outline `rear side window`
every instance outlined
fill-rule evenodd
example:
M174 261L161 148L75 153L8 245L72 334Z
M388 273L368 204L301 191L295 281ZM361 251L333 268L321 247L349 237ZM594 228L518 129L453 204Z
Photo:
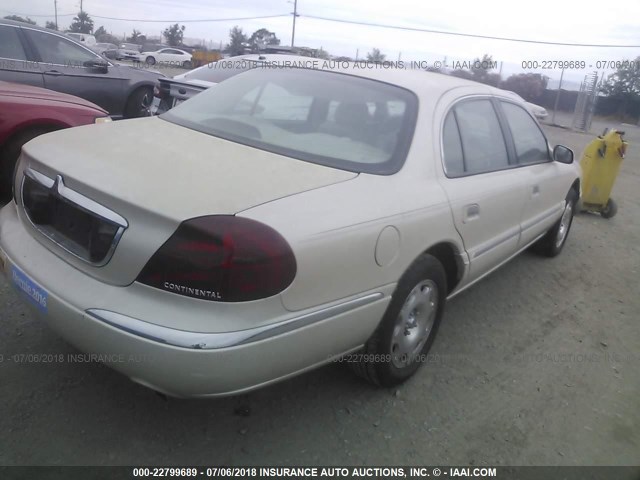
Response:
M502 107L510 128L514 143L519 164L527 164L545 162L550 160L547 142L538 126L528 113L521 107L511 103L505 102L501 102Z
M26 60L26 55L20 40L17 29L14 27L0 26L0 58L22 60Z
M490 100L481 99L462 102L455 107L455 114L460 134L464 154L465 174L473 174L493 171L503 169L509 166L507 150L497 115Z

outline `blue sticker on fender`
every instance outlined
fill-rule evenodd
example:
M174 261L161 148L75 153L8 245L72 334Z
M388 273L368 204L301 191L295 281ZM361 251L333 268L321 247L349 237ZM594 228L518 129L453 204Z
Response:
M25 295L30 302L34 304L37 308L43 312L47 313L47 307L48 293L38 285L25 274L16 267L12 265L12 280L17 289Z

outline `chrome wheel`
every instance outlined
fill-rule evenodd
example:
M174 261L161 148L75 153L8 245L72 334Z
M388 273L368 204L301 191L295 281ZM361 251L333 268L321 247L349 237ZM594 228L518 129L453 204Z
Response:
M566 238L571 222L573 214L573 205L571 202L567 201L563 214L560 221L556 238L556 248L561 247Z
M435 322L438 305L438 288L435 282L431 280L424 280L417 284L407 297L397 317L391 340L391 362L397 368L404 368L413 363L416 358L421 352L431 333Z

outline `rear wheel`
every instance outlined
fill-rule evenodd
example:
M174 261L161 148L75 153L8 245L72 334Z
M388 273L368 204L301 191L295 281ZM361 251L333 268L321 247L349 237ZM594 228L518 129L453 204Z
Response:
M149 116L151 115L150 109L153 99L153 90L149 87L143 87L136 90L132 93L127 101L124 113L125 118L133 118Z
M349 363L356 373L372 383L386 388L402 383L413 375L423 362L434 341L444 310L447 288L445 271L441 263L432 255L422 254L405 273L398 284L391 301L379 326L362 351L356 356L358 363Z
M191 69L192 67L192 62L190 61L187 61L183 62L183 68L187 69Z
M22 146L34 138L45 133L52 131L51 128L40 127L23 131L15 135L5 146L0 157L0 197L4 200L11 198L12 186L16 164L21 152Z
M609 198L605 206L605 207L600 213L602 217L607 219L611 218L616 215L618 209L617 204L612 198Z
M577 192L571 188L565 200L565 205L563 213L561 217L547 233L546 235L535 244L534 249L538 252L549 257L555 257L560 253L566 242L572 223L578 198Z

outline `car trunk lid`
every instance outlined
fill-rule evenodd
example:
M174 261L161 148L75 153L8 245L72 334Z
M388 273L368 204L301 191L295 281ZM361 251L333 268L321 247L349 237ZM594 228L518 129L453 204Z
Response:
M53 180L60 174L65 191L81 195L127 220L127 225L109 261L103 266L92 265L37 231L33 234L46 246L69 262L93 276L113 284L124 285L131 283L151 256L184 220L210 214L232 214L280 198L355 178L357 174L293 159L218 138L170 123L157 117L153 117L59 131L36 139L24 146L25 158L20 169L29 168Z

